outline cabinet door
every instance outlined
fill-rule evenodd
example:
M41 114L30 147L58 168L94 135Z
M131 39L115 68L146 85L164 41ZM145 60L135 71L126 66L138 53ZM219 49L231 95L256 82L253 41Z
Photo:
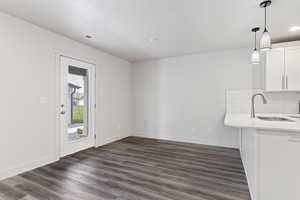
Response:
M256 130L254 129L243 129L244 147L244 156L243 163L245 166L245 170L247 177L248 184L250 193L251 193L251 197L254 199L256 199L257 190L256 185L257 180L256 173L257 169L256 168L256 156L255 158L256 152Z
M273 91L280 90L284 89L284 84L285 65L285 57L284 48L276 48L278 49L273 49L266 54L265 76L265 90L269 91Z
M300 141L299 134L292 135L289 133L282 133L260 132L258 136L258 146L259 150L258 157L258 169L259 185L258 190L259 196L258 200L294 200L299 198L300 194L299 186L300 184L300 171L299 173L300 165Z
M296 47L290 47L285 49L285 56L286 74L286 85L288 90L300 90L300 46Z
M300 189L299 191L300 183L300 133L296 135L290 136L288 140L288 152L287 150L288 156L287 156L289 159L287 165L287 170L288 176L287 174L288 180L288 184L289 194L288 194L286 199L288 200L293 199L298 199L300 196Z

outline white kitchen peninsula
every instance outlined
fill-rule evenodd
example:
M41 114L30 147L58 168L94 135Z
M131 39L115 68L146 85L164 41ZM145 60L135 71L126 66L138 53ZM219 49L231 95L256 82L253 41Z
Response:
M293 200L300 199L300 115L294 114L257 114L256 118L251 118L249 113L238 113L230 112L233 108L227 108L227 113L224 122L226 126L237 128L240 130L240 151L246 174L251 195L253 200ZM268 121L257 118L259 117L269 117L284 118L284 121ZM226 105L230 107L230 101Z

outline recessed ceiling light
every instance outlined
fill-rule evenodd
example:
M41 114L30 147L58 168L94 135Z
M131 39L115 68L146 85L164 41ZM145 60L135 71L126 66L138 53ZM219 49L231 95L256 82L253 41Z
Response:
M93 37L89 35L84 36L88 39L91 39Z
M158 41L158 38L154 37L150 38L147 40L151 43Z
M292 32L299 31L300 30L300 26L294 26L290 28L289 31Z

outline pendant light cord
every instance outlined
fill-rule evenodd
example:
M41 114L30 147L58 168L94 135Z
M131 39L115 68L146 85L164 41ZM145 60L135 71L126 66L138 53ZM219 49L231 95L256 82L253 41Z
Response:
M256 45L257 40L256 35L256 30L255 33L255 50L254 48L255 52L257 50Z
M267 32L267 7L265 5L265 28L264 32Z

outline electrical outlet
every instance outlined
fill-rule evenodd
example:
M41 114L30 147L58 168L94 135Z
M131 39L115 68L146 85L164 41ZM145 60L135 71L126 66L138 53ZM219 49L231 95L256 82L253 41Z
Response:
M116 127L116 130L119 131L121 130L121 125L119 123Z
M39 102L40 100L40 104L47 104L48 102L48 98L46 97L40 97Z
M195 128L191 128L193 129L191 130L193 134L197 131L196 130Z

